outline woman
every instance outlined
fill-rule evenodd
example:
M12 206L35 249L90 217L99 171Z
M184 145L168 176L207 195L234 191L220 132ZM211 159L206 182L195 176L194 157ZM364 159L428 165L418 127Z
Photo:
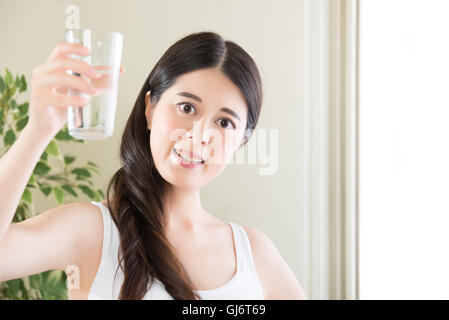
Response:
M253 59L236 43L224 40L217 33L203 32L189 35L174 43L163 55L145 81L125 127L120 148L121 167L113 176L108 186L106 200L99 202L80 202L62 205L20 223L10 224L29 177L43 150L66 122L66 106L84 105L82 98L64 96L69 86L93 95L99 91L84 79L65 74L65 70L69 69L94 79L98 76L91 66L79 60L68 58L68 54L87 54L81 45L61 43L56 47L45 64L35 69L33 74L29 121L19 138L0 162L0 253L1 281L18 278L52 269L66 270L68 277L69 299L306 299L300 284L271 241L259 230L219 220L201 207L199 189L219 175L236 150L247 142L258 120L262 103L262 86L259 72Z

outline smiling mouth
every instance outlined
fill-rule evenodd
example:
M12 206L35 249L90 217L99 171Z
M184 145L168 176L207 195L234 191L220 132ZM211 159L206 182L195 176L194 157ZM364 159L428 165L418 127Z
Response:
M186 158L184 155L179 152L178 151L176 148L173 148L173 150L175 153L177 155L182 159L187 162L193 164L204 164L204 160L194 160Z

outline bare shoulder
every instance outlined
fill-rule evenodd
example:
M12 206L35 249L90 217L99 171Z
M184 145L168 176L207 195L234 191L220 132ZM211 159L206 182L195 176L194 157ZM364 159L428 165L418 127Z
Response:
M101 211L99 207L89 202L78 202L77 205L80 209L77 213L81 222L84 224L80 225L86 229L83 233L84 236L88 237L91 231L95 231L94 233L98 234L98 231L103 229L103 219Z
M247 234L251 245L254 263L264 291L265 299L307 299L303 289L292 271L270 238L262 231L254 227L242 226Z
M67 223L72 223L72 225L76 226L76 241L74 253L75 257L74 258L75 262L82 264L86 259L86 254L92 255L92 253L98 253L99 248L101 252L103 233L103 218L100 209L95 205L89 202L74 202L67 205L69 216Z
M254 227L245 226L241 225L245 230L251 243L251 245L257 246L259 249L262 244L262 246L273 245L272 241L271 241L267 235L258 229Z

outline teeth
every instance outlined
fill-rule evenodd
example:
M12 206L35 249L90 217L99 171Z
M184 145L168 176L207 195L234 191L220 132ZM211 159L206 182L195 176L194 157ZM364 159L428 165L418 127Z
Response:
M177 155L181 157L185 160L192 163L196 164L200 164L204 161L200 160L190 159L188 156L181 152L179 152L176 148L175 151L177 154Z

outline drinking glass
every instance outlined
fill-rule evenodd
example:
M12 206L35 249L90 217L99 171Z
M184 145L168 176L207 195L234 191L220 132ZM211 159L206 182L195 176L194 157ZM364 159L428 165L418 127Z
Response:
M90 140L103 139L107 139L113 135L117 102L118 86L120 71L123 37L122 33L116 32L104 31L84 28L80 29L67 30L65 33L65 41L71 43L79 43L91 50L90 54L84 56L70 55L70 57L83 60L88 63L102 75L96 79L91 79L83 75L69 70L68 73L74 75L84 78L98 89L99 93L91 97L84 107L69 106L67 110L68 124L68 131L71 136L77 139L86 139ZM79 90L70 88L67 94L70 96L84 96L85 94Z

